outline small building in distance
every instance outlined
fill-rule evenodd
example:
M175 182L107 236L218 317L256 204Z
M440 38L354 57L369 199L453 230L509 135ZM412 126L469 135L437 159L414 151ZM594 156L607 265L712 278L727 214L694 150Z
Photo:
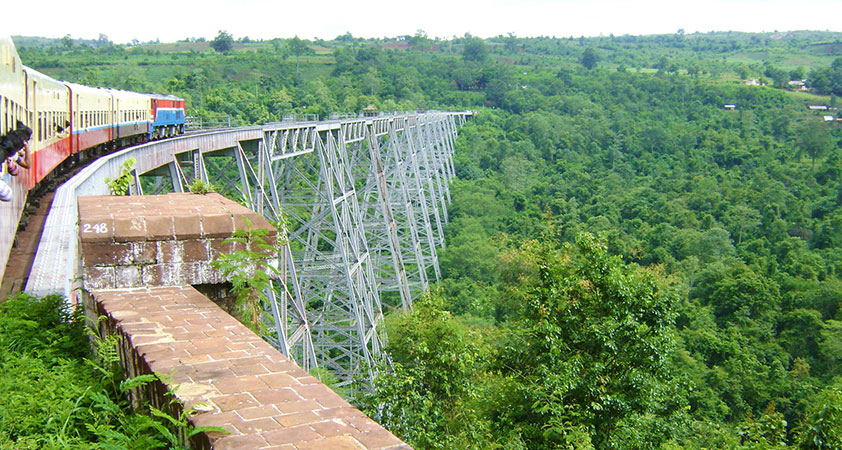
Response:
M807 105L808 110L813 111L826 111L829 109L828 106L824 105Z
M806 91L810 90L810 88L806 86L806 80L792 80L788 82L788 86L790 89Z
M378 116L378 108L373 105L368 105L367 107L363 108L362 113L363 117L374 117Z
M736 104L726 104L723 106L725 110L727 110L732 111L736 109Z

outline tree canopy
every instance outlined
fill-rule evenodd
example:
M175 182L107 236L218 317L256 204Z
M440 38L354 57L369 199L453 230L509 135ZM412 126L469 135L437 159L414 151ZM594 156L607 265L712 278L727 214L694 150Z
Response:
M225 53L230 52L233 48L234 41L233 36L225 31L220 30L218 35L210 42L210 46L217 52L221 53Z

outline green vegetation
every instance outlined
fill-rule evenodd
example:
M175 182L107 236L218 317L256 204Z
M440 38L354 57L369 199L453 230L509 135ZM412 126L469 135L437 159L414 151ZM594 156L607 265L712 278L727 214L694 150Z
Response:
M371 103L382 111L423 109L479 109L478 116L459 132L446 248L439 253L444 279L412 312L387 318L393 367L376 381L377 390L359 404L416 448L552 449L559 448L734 448L841 448L842 442L842 157L840 128L806 109L805 103L834 103L842 58L842 35L834 32L759 33L726 33L524 39L513 36L432 40L421 33L396 40L361 40L345 34L331 41L282 40L236 43L228 54L216 53L203 41L123 47L37 44L20 48L24 62L59 78L138 90L169 92L186 97L192 114L210 117L229 116L241 123L271 122L289 114L355 113ZM787 81L804 77L812 92L792 92ZM741 86L745 79L756 79L765 86Z
M111 195L119 196L128 195L130 186L133 180L133 174L136 162L135 158L128 158L121 166L120 171L120 175L113 179L106 177L104 180L108 187Z
M84 318L79 312L68 312L63 300L56 295L38 299L21 294L4 301L0 306L0 390L0 442L3 448L26 449L122 449L126 448L149 449L165 448L174 449L186 448L177 436L190 436L203 431L225 431L216 427L194 428L185 420L193 410L184 410L176 417L167 411L143 404L133 413L126 397L127 392L157 380L156 375L145 375L129 380L121 380L115 337L103 339L91 335L97 347L96 358L90 354L90 342L85 331Z
M209 183L197 177L187 186L190 192L196 194L204 195L216 191L216 187L211 183Z
M253 228L251 222L243 216L246 228L241 230L235 230L232 237L223 241L233 249L230 253L221 253L218 258L210 264L232 283L231 293L235 296L232 314L242 323L256 333L260 334L265 333L265 328L261 319L263 311L267 308L268 300L264 292L272 288L271 281L272 277L277 274L277 269L266 259L276 257L278 250L276 246L270 245L268 237L269 230L261 228Z

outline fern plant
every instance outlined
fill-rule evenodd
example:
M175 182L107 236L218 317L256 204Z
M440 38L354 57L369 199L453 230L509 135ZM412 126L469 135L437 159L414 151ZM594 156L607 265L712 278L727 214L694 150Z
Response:
M243 217L247 229L235 231L232 237L223 242L239 244L240 249L229 253L224 253L211 263L213 267L221 271L222 275L232 283L232 292L235 296L235 305L237 318L254 332L261 334L265 332L264 326L261 320L261 315L268 300L263 291L272 288L271 279L277 276L277 269L267 262L267 254L276 255L278 251L277 247L269 244L266 240L270 230L259 228L253 228L251 221Z
M189 421L189 417L202 407L202 403L195 404L189 408L181 408L174 394L176 387L172 383L172 375L157 374L144 374L115 383L121 370L119 366L120 358L118 350L121 338L115 334L101 336L97 330L102 322L108 319L101 315L96 322L97 329L92 326L88 326L88 334L92 341L95 351L96 361L87 361L94 369L112 382L113 392L123 397L152 383L159 381L169 388L165 396L170 398L163 408L158 408L141 401L137 401L137 411L141 413L148 411L148 415L138 414L128 415L124 413L126 406L114 401L106 391L89 393L87 390L77 401L73 410L66 419L57 436L57 443L64 446L65 429L73 414L79 409L78 404L84 397L93 401L93 407L110 420L102 422L86 423L86 429L100 438L103 448L154 448L187 449L186 443L195 435L205 432L217 432L226 434L230 432L220 427L194 427ZM175 416L167 411L181 411Z
M129 158L121 165L120 174L117 178L113 179L106 177L105 181L108 186L111 195L120 196L127 195L132 178L132 174L136 162L136 158Z

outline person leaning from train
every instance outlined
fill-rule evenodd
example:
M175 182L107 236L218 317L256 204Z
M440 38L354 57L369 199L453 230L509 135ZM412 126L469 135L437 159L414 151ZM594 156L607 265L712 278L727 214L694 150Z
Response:
M19 166L29 170L30 164L30 157L27 144L32 134L32 129L21 122L17 120L16 129L8 133L0 139L0 148L2 148L4 158L7 168L7 172L11 175L16 177L19 173Z

